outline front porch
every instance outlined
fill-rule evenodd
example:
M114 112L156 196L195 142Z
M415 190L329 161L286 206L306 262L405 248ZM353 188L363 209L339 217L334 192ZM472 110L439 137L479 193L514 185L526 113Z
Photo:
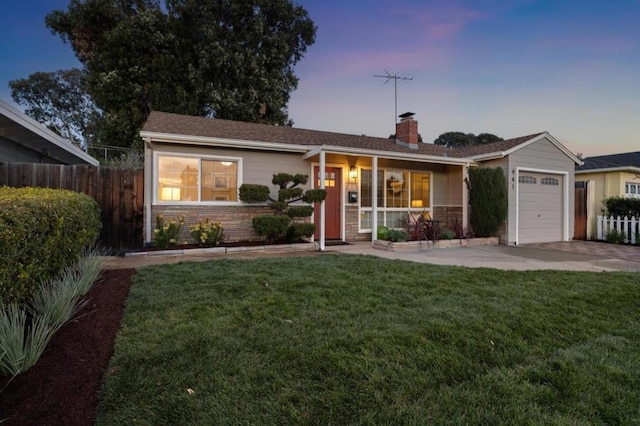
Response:
M327 190L329 194L326 201L315 206L314 219L317 226L315 237L319 250L325 250L327 240L338 239L348 242L359 241L377 241L377 227L384 226L393 229L403 229L410 215L422 215L439 222L441 227L451 229L456 225L468 226L467 203L467 189L465 183L469 162L456 158L400 155L376 156L350 151L337 153L335 149L319 149L307 153L304 158L312 164L314 178L311 183L312 187ZM336 224L338 220L339 233L330 235ZM332 194L339 201L333 205Z

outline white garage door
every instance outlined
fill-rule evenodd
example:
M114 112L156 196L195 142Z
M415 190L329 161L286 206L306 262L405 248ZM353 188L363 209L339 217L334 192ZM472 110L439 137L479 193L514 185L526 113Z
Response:
M559 175L527 172L522 171L519 173L518 192L518 244L541 242L563 241L563 176Z

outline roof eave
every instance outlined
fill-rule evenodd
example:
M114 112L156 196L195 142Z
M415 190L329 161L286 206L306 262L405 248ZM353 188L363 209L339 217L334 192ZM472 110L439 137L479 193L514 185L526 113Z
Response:
M596 169L576 170L575 173L576 174L603 173L614 172L623 172L640 173L640 167L628 166L622 166L620 167L600 168Z
M293 152L307 152L311 146L304 145L255 141L210 137L185 135L144 131L139 132L142 139L149 138L152 142L169 143L180 143L196 145L211 145L234 148L258 149L261 150Z
M99 166L99 161L77 147L67 140L61 137L38 122L0 99L0 112L12 121L21 126L38 137L51 144L56 148L62 151L58 153L50 151L47 155L61 162L74 163L67 160L69 155L89 164L95 166Z
M317 155L321 152L339 154L354 154L373 157L376 156L391 159L428 162L451 165L467 165L471 162L469 158L450 157L430 155L423 155L412 152L408 153L375 150L359 148L324 145L316 146L309 150L303 157L303 159L309 159Z

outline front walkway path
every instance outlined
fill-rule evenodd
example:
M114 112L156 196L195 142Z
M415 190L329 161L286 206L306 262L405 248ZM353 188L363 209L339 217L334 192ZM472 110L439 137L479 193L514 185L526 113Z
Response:
M395 252L374 249L369 242L359 242L347 245L327 247L327 251L322 253L315 251L284 251L273 252L266 250L255 252L244 252L225 255L213 254L198 254L119 257L106 257L106 269L135 268L142 266L175 263L186 261L205 261L222 258L239 259L265 257L333 255L348 254L361 254L393 259L452 266L483 267L510 270L557 270L598 272L603 271L625 271L640 272L640 247L584 241L565 242L536 244L516 246L496 246L445 248L430 247L422 250Z

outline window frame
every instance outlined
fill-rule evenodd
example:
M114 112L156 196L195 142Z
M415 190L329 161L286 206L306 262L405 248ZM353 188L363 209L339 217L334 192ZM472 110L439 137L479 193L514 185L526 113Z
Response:
M627 182L629 181L625 182L625 191L624 196L628 198L640 198L640 183L632 182Z
M237 206L243 204L237 193L236 201L222 201L220 200L202 201L202 161L226 161L237 163L236 187L236 191L238 191L243 182L243 158L221 155L198 154L192 153L183 153L167 151L154 151L153 156L153 184L152 193L153 205L204 206ZM198 179L197 183L198 189L198 201L159 200L159 161L160 157L172 157L188 159L198 159Z
M407 203L408 207L394 207L378 206L377 211L382 220L378 219L378 225L383 227L387 220L387 213L393 213L402 212L402 214L427 212L432 215L433 201L433 171L415 169L387 168L380 167L376 170L383 172L382 180L378 178L378 188L383 187L383 204L387 204L387 172L408 173L408 177L406 181L408 184L406 191L408 195ZM429 179L428 196L429 207L411 207L412 177L412 173L427 174ZM372 232L372 228L366 228L362 227L362 223L363 217L366 213L373 214L373 203L378 203L378 196L377 192L374 193L372 187L372 198L370 207L363 207L361 204L362 196L358 203L358 233ZM373 169L369 167L360 167L358 176L362 176L362 172L366 170L373 173ZM362 195L362 179L359 179L358 186L358 192ZM400 229L398 226L394 229Z

